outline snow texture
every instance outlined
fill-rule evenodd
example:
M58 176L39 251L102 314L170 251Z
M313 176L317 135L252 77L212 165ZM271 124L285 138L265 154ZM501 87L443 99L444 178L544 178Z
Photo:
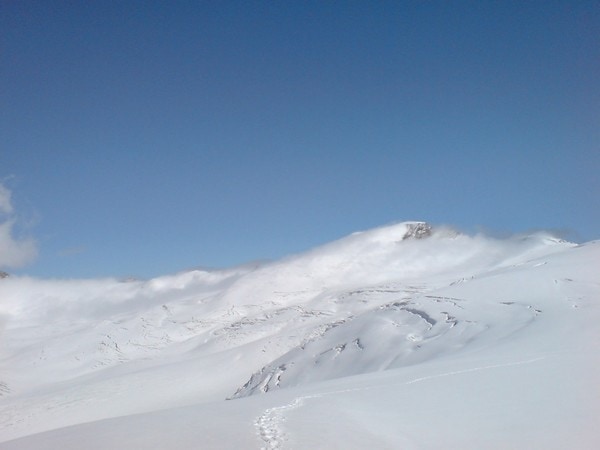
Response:
M501 239L465 235L443 227L436 228L422 222L407 222L357 233L315 249L271 263L216 271L193 271L147 280L44 280L13 276L0 279L0 449L229 448L283 449L442 448L600 448L595 422L600 415L599 375L600 322L600 246L596 240L579 246L542 233Z

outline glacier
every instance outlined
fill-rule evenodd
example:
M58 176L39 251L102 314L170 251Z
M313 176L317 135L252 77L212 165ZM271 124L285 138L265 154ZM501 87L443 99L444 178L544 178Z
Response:
M276 261L217 270L194 270L147 280L92 279L86 280L57 280L10 276L0 279L0 449L233 448L379 449L490 448L599 448L600 437L594 426L600 414L600 355L600 241L575 244L542 232L503 238L463 234L451 228L419 222L404 222L352 234L314 249Z

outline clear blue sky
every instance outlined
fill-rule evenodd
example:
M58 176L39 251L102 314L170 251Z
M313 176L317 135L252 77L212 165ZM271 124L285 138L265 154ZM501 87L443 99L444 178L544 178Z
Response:
M224 1L17 1L0 3L0 181L12 194L12 212L5 211L2 219L11 221L13 239L36 238L39 256L32 264L8 271L38 276L79 277L112 275L149 277L199 266L220 267L297 252L359 230L407 219L450 224L472 231L481 227L503 233L539 228L564 229L573 240L600 239L600 4L596 1L545 1L536 2L336 1Z

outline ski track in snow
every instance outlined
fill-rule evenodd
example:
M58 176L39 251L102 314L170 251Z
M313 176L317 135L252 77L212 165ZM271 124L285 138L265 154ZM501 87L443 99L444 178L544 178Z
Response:
M358 388L332 391L318 394L297 397L291 402L287 404L266 409L254 422L255 427L259 436L265 444L260 450L277 450L281 449L287 439L283 424L287 419L286 415L289 411L302 407L307 399L320 398L325 396L374 389L380 389L385 386L374 386L372 387ZM543 356L527 360L521 361L477 367L417 378L404 383L405 385L409 385L434 379L439 378L458 375L491 369L529 364L545 359Z
M529 364L545 359L545 357L538 357L529 360L507 363L478 367L456 371L449 372L440 374L417 378L406 383L404 383L408 385L420 382L443 377L456 375L479 371L492 369L497 368L515 366Z

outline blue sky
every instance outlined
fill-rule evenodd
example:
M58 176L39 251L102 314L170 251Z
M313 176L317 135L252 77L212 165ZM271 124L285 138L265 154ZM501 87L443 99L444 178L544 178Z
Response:
M0 146L0 181L10 195L11 210L0 208L0 219L10 224L9 243L36 243L37 257L24 266L5 263L5 270L42 277L153 276L196 267L221 267L298 252L358 230L404 220L425 220L473 231L481 228L504 234L539 228L557 229L580 241L599 238L600 150L600 7L597 2L410 2L181 2L45 2L19 1L0 4Z

